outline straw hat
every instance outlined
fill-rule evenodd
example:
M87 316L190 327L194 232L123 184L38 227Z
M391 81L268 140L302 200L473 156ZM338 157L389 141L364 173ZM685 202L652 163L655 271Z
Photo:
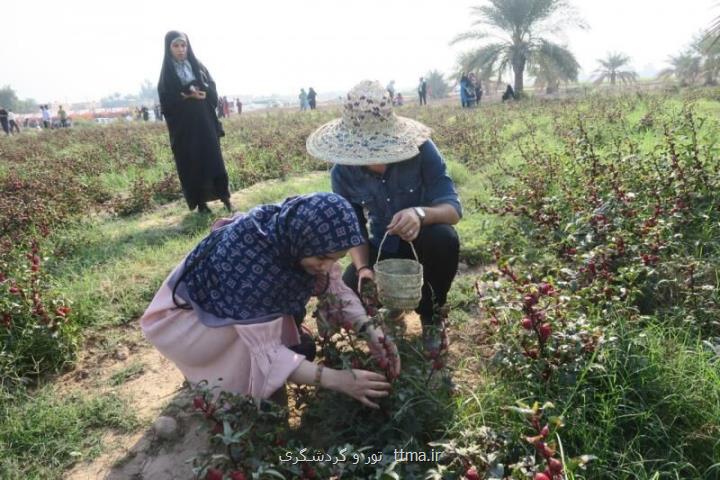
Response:
M419 148L430 136L431 130L426 126L414 120L394 115L392 102L386 90L379 82L366 80L358 84L346 96L342 117L324 124L308 137L306 147L310 155L329 162L348 165L388 164L409 159L419 154Z

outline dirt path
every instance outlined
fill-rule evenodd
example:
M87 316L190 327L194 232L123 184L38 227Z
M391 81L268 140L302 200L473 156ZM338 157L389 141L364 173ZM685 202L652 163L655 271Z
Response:
M180 410L190 402L180 392L184 379L182 375L174 366L142 338L138 324L131 327L123 328L124 341L108 352L96 351L92 348L85 352L84 358L80 361L79 368L60 379L60 391L91 390L102 393L114 392L126 399L133 409L144 428L132 434L107 433L103 441L105 453L90 462L81 462L67 473L65 478L76 480L92 480L104 478L124 479L139 478L191 478L189 468L184 463L185 458L176 455L169 464L162 462L164 448L178 448L175 442L159 442L151 426L159 416L174 414L182 430L188 429ZM182 448L188 456L208 440L201 439L197 445L187 445Z

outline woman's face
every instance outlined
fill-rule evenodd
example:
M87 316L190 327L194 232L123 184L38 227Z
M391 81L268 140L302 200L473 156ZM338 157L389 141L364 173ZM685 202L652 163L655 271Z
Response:
M185 40L179 39L175 39L171 44L170 49L171 47L171 52L175 60L180 61L184 61L187 56L187 44Z
M346 255L347 250L337 252L318 256L307 257L300 260L300 265L308 274L315 275L328 274L337 261Z

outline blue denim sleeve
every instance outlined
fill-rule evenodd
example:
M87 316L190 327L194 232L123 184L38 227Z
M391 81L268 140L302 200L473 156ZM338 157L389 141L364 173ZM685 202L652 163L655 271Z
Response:
M427 140L420 148L421 169L423 178L423 183L425 188L424 197L425 202L430 206L442 204L449 204L453 206L462 219L462 206L457 193L454 183L447 173L446 165L440 153L432 140Z
M345 183L342 181L342 177L339 165L334 165L331 169L331 187L333 192L337 194L342 196L349 201L349 193L345 187Z
M333 192L343 197L350 202L354 209L360 225L362 235L367 240L369 237L367 225L367 222L362 205L354 204L350 201L350 195L346 187L347 183L343 178L342 169L339 165L335 165L331 170L331 187Z

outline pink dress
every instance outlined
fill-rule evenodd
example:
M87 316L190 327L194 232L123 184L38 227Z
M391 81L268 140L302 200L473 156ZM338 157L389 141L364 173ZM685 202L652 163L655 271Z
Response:
M207 379L210 387L258 398L267 398L283 385L305 357L287 348L299 343L299 335L294 319L289 316L282 316L273 321L249 325L233 325L215 328L207 327L199 321L194 311L177 308L172 299L172 292L167 282L171 275L164 282L140 320L140 324L144 335L164 356L171 360L193 385ZM334 295L345 303L342 313L343 319L353 323L367 314L356 294L342 282L340 265L335 264L330 274L330 281L326 293Z

